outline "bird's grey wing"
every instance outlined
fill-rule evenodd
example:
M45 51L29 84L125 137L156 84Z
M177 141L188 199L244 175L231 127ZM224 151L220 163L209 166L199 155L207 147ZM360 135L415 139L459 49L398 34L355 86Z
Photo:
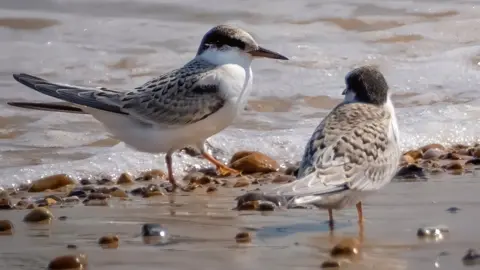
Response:
M118 101L122 94L121 92L103 88L100 89L69 85L50 82L44 79L30 75L21 73L23 74L13 74L14 79L26 86L46 95L76 104L85 106L114 113L125 114L118 105Z
M395 171L399 158L399 150L395 139L389 130L391 118L388 112L379 108L364 104L343 104L332 111L322 122L312 136L306 147L299 171L299 176L298 180L275 189L276 193L288 196L300 197L305 196L319 196L349 189L354 190L374 190L389 182Z
M218 77L214 70L215 66L199 60L194 60L180 69L173 71L147 83L138 88L134 92L126 93L121 99L121 108L132 116L148 123L172 126L192 124L206 118L220 109L225 104L226 99L220 90Z

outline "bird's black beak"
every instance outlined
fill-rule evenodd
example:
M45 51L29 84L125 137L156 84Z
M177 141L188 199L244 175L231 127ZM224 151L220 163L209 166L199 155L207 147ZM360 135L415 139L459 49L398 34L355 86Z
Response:
M258 48L249 52L253 57L259 57L275 59L284 60L289 60L288 58L280 54L264 48L259 46Z
M342 91L342 95L346 95L346 94L348 90L348 88L346 88Z

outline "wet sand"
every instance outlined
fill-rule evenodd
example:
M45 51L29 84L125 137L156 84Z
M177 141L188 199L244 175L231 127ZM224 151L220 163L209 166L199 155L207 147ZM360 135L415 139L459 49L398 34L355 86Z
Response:
M351 238L361 239L360 254L350 259L339 260L342 269L430 269L438 265L443 269L463 269L461 259L468 248L479 247L480 243L476 237L480 218L476 174L475 170L472 174L460 176L441 174L426 181L404 182L394 182L364 201L365 224L362 231L356 221L356 211L352 209L334 212L336 222L334 232L329 231L327 212L315 209L277 209L273 212L241 211L231 210L236 206L235 197L245 193L245 188L220 187L215 193L207 194L204 187L189 193L167 194L146 199L132 196L127 200L112 198L109 206L85 206L81 204L70 207L51 206L50 210L55 217L50 224L31 224L21 221L30 210L0 210L1 219L10 220L16 226L13 236L0 236L0 269L45 269L51 259L61 255L82 253L87 254L89 269L199 269L278 269L320 269L320 265L329 258L330 249L342 239ZM167 229L170 238L166 244L149 245L143 242L140 232L144 223L159 223ZM444 225L450 229L441 240L430 240L420 239L415 235L418 227ZM109 234L119 235L120 243L118 249L102 249L97 242L99 238ZM252 244L236 244L235 234L246 231L252 233ZM48 193L16 194L18 196L33 195L38 198ZM461 208L455 214L446 210L452 207ZM77 246L76 251L66 247L72 244ZM251 185L247 190L252 190L260 186ZM264 184L261 189L270 187Z

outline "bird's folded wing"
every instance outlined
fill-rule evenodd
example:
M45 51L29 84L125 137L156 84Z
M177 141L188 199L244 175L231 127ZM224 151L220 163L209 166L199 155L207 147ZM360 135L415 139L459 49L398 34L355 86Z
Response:
M313 168L310 173L293 182L281 186L273 190L278 194L289 196L317 196L342 191L347 189L356 190L374 190L390 181L389 179L396 169L399 155L397 146L389 137L388 131L389 119L384 119L380 117L376 119L363 119L359 119L348 132L331 132L328 120L322 125L322 130L313 134L318 138L313 137L307 147L315 147L312 145L319 145L311 156L306 155L304 159L309 157Z

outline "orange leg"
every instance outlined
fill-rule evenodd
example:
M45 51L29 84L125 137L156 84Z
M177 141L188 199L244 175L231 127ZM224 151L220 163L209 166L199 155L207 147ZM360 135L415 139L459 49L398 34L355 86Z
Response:
M333 212L333 210L332 209L328 209L329 221L329 226L331 231L333 231L334 227Z
M169 182L172 184L173 191L174 190L178 187L176 186L178 186L175 179L173 175L172 160L172 151L171 153L170 151L166 153L165 159L167 167L168 175Z
M363 215L362 206L362 202L358 202L356 205L357 212L358 216L358 222L359 224L363 224Z
M202 150L201 152L203 157L216 166L217 170L221 176L232 174L230 175L236 175L240 174L240 172L229 167L223 164L217 160L212 156L205 151Z

